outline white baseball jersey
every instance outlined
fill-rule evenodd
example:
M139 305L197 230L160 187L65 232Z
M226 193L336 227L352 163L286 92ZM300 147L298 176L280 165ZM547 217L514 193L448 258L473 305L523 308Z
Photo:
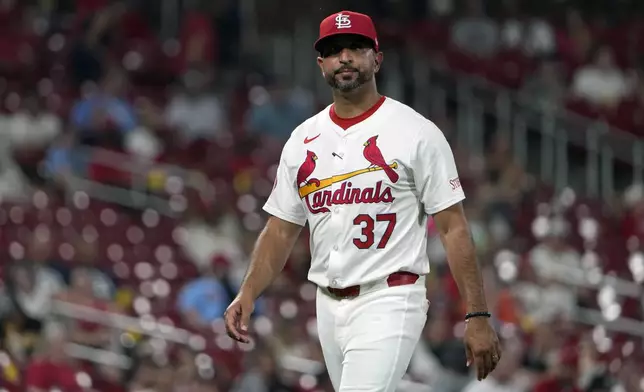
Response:
M426 237L427 217L459 202L465 198L459 179L452 151L442 132L431 122L407 106L393 99L383 97L375 107L355 121L338 119L331 105L296 128L283 148L273 191L264 206L266 212L284 220L300 225L309 224L312 259L308 279L319 286L341 288L373 282L398 271L406 271L423 275L429 273L429 262L426 252Z

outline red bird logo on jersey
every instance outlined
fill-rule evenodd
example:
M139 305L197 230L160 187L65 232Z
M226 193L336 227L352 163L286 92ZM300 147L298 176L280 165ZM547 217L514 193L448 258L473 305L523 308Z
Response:
M334 205L349 204L360 204L391 203L395 200L390 187L381 180L370 186L355 186L349 179L375 171L385 171L392 182L398 181L398 174L393 170L398 168L398 163L394 162L387 166L378 148L375 144L375 137L365 144L365 156L372 164L371 166L343 173L335 174L325 178L310 178L316 168L317 155L311 151L306 151L306 157L296 173L296 181L300 198L304 200L309 211L313 214L326 213L330 212L330 207ZM341 186L334 189L330 189L332 185L341 182ZM380 159L374 159L374 150L376 155Z
M304 184L312 183L317 185L318 187L320 183L319 180L314 178L308 179L316 168L316 160L318 159L317 155L313 152L307 150L307 154L305 160L302 164L298 170L296 178L298 188Z
M395 170L386 163L380 150L376 143L376 139L379 137L376 135L367 140L364 144L365 148L364 149L363 154L366 160L370 162L371 166L369 167L378 167L382 169L392 183L396 183L399 179L399 175L395 171Z

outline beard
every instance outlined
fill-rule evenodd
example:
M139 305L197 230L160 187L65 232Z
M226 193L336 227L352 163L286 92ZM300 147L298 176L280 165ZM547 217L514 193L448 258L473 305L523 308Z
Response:
M356 68L351 68L345 67L325 75L325 79L329 86L344 93L353 91L368 82L372 80L374 74L373 71L361 71ZM341 72L347 70L353 71L353 74L349 76L340 75Z

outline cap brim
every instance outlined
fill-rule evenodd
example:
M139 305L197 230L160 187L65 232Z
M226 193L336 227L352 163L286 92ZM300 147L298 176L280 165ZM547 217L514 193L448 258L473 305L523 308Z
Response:
M368 39L376 50L378 49L374 40L370 37L366 35L361 34L352 32L351 33L339 32L335 32L318 39L314 44L314 48L317 52L321 52L321 49L327 39L342 35L347 35L347 36L351 35L361 37Z

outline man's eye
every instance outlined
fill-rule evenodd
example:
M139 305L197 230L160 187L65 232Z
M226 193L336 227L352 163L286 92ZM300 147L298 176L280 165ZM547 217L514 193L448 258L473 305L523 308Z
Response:
M325 57L326 57L338 54L339 53L342 51L342 47L338 45L330 45L325 49L324 53Z

